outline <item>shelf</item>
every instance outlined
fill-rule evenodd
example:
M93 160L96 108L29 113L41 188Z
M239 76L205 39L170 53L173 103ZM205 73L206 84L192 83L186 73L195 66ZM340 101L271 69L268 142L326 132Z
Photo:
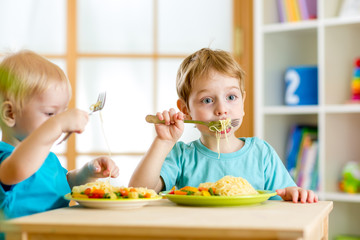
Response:
M342 202L353 202L360 203L360 194L352 194L337 192L331 192L327 193L324 193L323 197L325 201L326 200Z
M328 113L340 113L338 114L345 113L360 113L360 103L358 104L347 104L329 105L325 106L325 112Z
M337 17L333 18L325 19L323 23L324 23L325 26L337 26L344 25L355 24L360 23L360 17L352 17L346 18Z
M345 104L331 105L327 105L323 107L315 106L268 106L264 107L263 112L264 114L269 115L291 115L296 114L294 115L313 114L317 114L322 111L326 113L336 114L349 113L360 113L360 103L358 104Z
M276 115L278 114L282 115L297 114L314 114L318 113L319 109L319 107L317 106L266 106L268 107L264 107L264 114L272 115Z
M263 30L264 33L273 33L280 32L295 31L311 29L316 29L318 25L318 22L315 20L310 20L308 21L303 21L288 23L277 23L264 25Z
M340 233L353 233L360 230L355 230L353 222L360 222L360 215L352 209L357 209L360 202L360 194L348 194L339 192L337 188L342 169L350 161L360 161L360 149L359 145L360 127L360 103L347 103L351 96L351 87L354 69L354 60L360 56L360 17L337 17L343 0L317 0L317 19L313 20L287 23L280 23L277 6L277 0L255 0L255 47L254 67L255 79L255 134L272 145L282 160L287 159L287 144L289 140L289 134L295 125L308 125L317 126L318 132L317 140L319 149L318 154L319 190L318 195L321 200L332 200L346 211L340 210L331 216L330 222L341 219L335 228L330 229L330 239ZM288 68L302 65L316 65L318 69L317 87L318 95L318 105L286 106L284 101L286 89L285 74ZM291 87L294 94L300 84L302 79ZM309 93L309 86L304 92Z

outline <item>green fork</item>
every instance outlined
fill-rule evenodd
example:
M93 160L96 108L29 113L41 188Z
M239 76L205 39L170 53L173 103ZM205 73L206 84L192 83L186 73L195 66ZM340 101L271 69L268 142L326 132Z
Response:
M207 122L195 120L184 120L184 123L186 123L201 124L210 127L215 126L220 129L221 125L220 121L213 121ZM147 115L146 118L145 118L148 123L160 124L164 124L166 122L157 118L157 116L153 115ZM231 122L231 126L234 127L238 126L240 122L240 119L232 119Z

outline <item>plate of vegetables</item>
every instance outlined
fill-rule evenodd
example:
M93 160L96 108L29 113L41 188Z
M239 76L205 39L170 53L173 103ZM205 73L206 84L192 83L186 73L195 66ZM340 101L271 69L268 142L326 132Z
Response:
M162 199L154 190L145 188L119 187L114 187L107 184L105 182L101 183L95 182L97 183L92 183L75 187L72 190L72 192L65 195L64 198L68 200L72 200L77 202L82 206L91 208L114 209L124 209L139 208L148 204L154 201Z
M228 196L221 196L215 193L216 191L212 188L198 188L187 186L186 187L176 190L161 192L161 194L171 201L179 205L196 206L236 206L245 205L258 204L263 202L267 200L271 197L276 195L276 192L271 191L267 190L257 190L257 194L246 195Z

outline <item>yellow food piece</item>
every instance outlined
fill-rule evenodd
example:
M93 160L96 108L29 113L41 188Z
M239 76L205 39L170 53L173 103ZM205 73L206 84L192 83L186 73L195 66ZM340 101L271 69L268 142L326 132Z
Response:
M198 188L189 186L186 186L180 189L181 190L191 191L194 192L198 192Z
M208 191L204 190L202 192L201 190L202 196L211 196L211 195Z
M136 199L134 198L139 198L139 194L136 192L129 192L128 195L129 198Z
M84 194L80 194L76 193L71 195L73 196L71 197L76 198L88 198L88 196Z

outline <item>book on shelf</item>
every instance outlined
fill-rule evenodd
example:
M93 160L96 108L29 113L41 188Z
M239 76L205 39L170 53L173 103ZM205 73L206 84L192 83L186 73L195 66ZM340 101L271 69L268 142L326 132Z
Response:
M317 190L318 182L318 152L317 127L304 125L294 125L291 130L289 134L287 147L286 160L286 166L290 174L293 178L297 185L304 188L313 190Z
M289 21L288 20L288 18L286 14L285 6L285 2L282 0L277 0L277 9L279 17L279 20L281 23Z
M315 19L317 18L317 0L277 0L277 8L279 17L279 21L283 23L288 22L295 22L304 20Z

